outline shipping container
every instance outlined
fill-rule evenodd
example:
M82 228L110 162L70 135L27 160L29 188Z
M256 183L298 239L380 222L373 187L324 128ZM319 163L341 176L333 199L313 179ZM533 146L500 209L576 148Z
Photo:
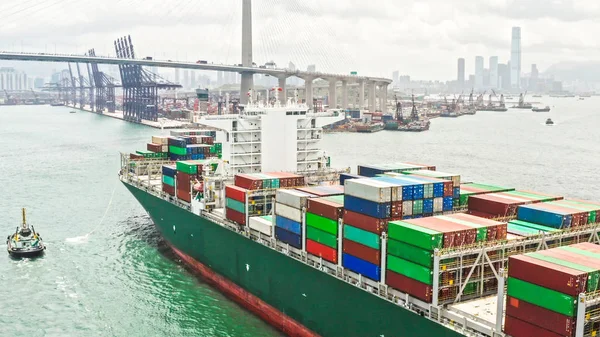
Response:
M380 248L380 236L376 234L363 230L362 229L345 224L343 228L343 237L350 240L354 241L369 247L379 250Z
M348 239L344 238L342 244L343 252L359 258L368 262L376 265L380 265L381 261L381 253L379 249L375 249L373 248Z
M175 166L167 165L163 165L162 168L162 174L167 176L174 177L175 177L177 171Z
M175 187L175 179L173 177L165 175L162 176L162 181L163 183L173 187Z
M532 323L537 326L564 336L572 336L575 329L575 320L571 317L562 315L552 311L518 299L508 296L506 302L506 310L505 314L523 321Z
M346 173L341 173L340 175L339 184L343 186L346 179L355 179L366 178L363 176L358 175L354 174Z
M462 206L467 205L469 197L473 195L488 194L493 193L513 191L516 189L512 188L509 188L490 185L474 183L464 183L460 185L460 205Z
M320 186L306 187L296 188L296 190L302 191L308 193L321 197L340 195L344 194L344 186L338 185L331 185L327 186Z
M592 268L550 257L545 257L542 255L533 253L522 255L517 255L509 257L508 264L508 276L525 281L572 296L577 296L581 293L586 291L588 274L596 271Z
M332 248L309 239L306 239L306 251L309 253L322 258L327 261L337 264L338 260L338 254L336 249Z
M575 310L577 301L575 297L565 294L524 281L515 278L509 277L507 283L507 292L508 296L534 304L564 315L573 317L575 314Z
M343 254L342 261L342 265L346 268L354 272L362 275L366 277L375 281L380 281L381 271L379 266L368 262L357 257L344 253Z
M234 182L235 186L241 187L248 190L256 190L261 189L263 188L262 183L263 179L249 174L236 174L234 178Z
M225 193L226 197L236 200L240 202L244 203L246 202L246 198L247 190L243 188L233 185L227 185L225 189Z
M389 219L383 219L371 217L366 215L347 210L344 210L343 223L362 229L366 231L380 235L383 231L387 231L387 224Z
M392 271L410 278L425 284L432 285L433 281L432 273L431 269L420 265L413 262L396 257L392 255L387 255L387 268Z
M345 196L351 196L365 200L371 201L377 203L385 203L393 201L392 194L392 188L396 185L381 181L377 181L373 179L351 179L345 181L344 190Z
M241 225L245 225L246 223L246 215L244 214L228 208L225 208L225 210L226 218Z
M378 218L390 218L390 203L379 203L347 195L345 195L344 200L344 206L345 210L347 210L359 213Z
M272 217L270 216L255 216L249 218L249 227L252 229L264 234L268 236L272 236L273 234L273 230Z
M186 148L179 147L172 145L170 145L169 148L169 152L174 154L183 156L187 155L187 151Z
M152 143L157 144L164 145L168 145L168 141L169 137L165 136L152 136Z
M408 175L413 175L429 177L452 181L452 187L460 187L460 175L451 173L446 173L438 171L430 170L417 170L415 171L408 171L402 172Z
M162 191L174 197L176 192L174 187L163 183L162 186Z
M507 233L507 223L503 222L495 221L490 219L482 218L467 214L463 213L456 213L447 216L448 218L453 219L458 219L473 223L478 223L487 226L488 230L488 240L501 240L506 239Z
M337 240L337 236L321 230L308 225L306 228L306 238L322 244L330 247L336 249L338 245Z
M312 197L314 197L314 195L304 192L296 190L286 189L279 189L276 193L276 199L277 203L283 204L291 207L297 209L301 209L307 206L307 200Z
M300 235L302 234L302 227L301 223L295 221L284 217L282 216L276 216L276 226L284 229L295 234Z
M301 237L301 236L294 233L288 231L280 227L275 227L275 235L278 240L284 243L286 243L295 248L300 249L302 248Z
M407 201L403 201L402 208L402 216L404 217L413 215L413 201L409 200Z
M177 189L180 190L185 191L189 193L191 190L191 184L195 182L196 177L195 175L191 175L183 172L177 171L176 175L176 179Z
M305 222L307 226L311 226L313 227L337 236L338 232L338 221L327 218L308 212L306 216Z
M444 234L443 248L456 247L474 244L477 239L477 229L460 224L444 220L437 217L429 217L418 219L406 220L403 222L430 229Z
M517 219L520 220L560 229L563 228L575 227L579 226L579 217L575 216L582 212L579 212L555 205L548 205L544 203L538 203L530 205L522 205L517 208Z
M426 165L410 163L388 163L386 164L364 165L359 165L357 170L358 174L367 177L371 177L388 172L393 172L400 173L406 171L427 169L431 170L435 170L435 166Z
M410 261L429 268L433 268L433 252L430 250L426 250L412 245L408 243L403 242L392 239L388 239L387 244L387 253L394 256Z
M396 273L388 269L386 272L386 284L391 287L400 291L408 294L427 303L431 303L432 299L432 292L433 294L432 286L418 281L398 273Z
M526 322L514 317L508 315L505 317L504 332L512 337L566 337L542 328L530 323Z
M239 201L226 197L226 207L234 210L241 213L245 214L246 212L246 205L243 203Z
M342 202L340 203L329 200L325 198L311 198L307 200L307 212L324 217L329 219L336 220L343 216L343 196L342 198Z
M403 221L390 221L388 224L388 234L389 238L399 241L409 243L417 247L428 250L432 250L436 248L442 248L444 234L438 231L426 228Z
M302 223L302 211L299 209L288 206L277 202L275 206L275 214L278 216L282 216L284 217L292 220L299 223Z

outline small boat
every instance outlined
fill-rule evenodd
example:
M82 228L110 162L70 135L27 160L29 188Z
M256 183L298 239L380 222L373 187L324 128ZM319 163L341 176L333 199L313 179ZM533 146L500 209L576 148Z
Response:
M15 233L7 237L7 249L9 254L14 257L34 257L42 254L46 248L39 233L37 233L33 227L28 225L26 221L25 207L22 211L23 222L21 226L16 229Z
M579 97L579 100L584 100L586 98L582 97Z
M552 118L549 118L547 119L545 124L548 125L554 125L554 122L550 119Z
M75 110L71 110L70 113L76 113L76 111Z
M536 107L532 108L532 111L537 112L549 112L551 107L547 106L543 108L538 108Z

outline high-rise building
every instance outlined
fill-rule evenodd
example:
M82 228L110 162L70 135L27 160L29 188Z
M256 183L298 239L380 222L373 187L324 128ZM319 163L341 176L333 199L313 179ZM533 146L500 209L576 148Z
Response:
M475 82L474 87L477 91L483 88L484 59L483 56L476 56L475 61Z
M506 64L498 64L497 68L498 70L498 88L506 90L510 89L511 85L510 78L510 70L508 65Z
M465 60L464 58L460 58L458 59L457 72L457 79L459 88L464 88L465 84Z
M498 57L496 56L491 56L489 60L489 87L493 89L497 88L498 86Z
M399 71L397 70L392 73L392 86L397 86L399 82Z
M533 91L537 90L538 86L539 72L536 64L532 64L531 67L531 71L529 83L528 89Z
M40 89L44 87L44 78L38 77L36 77L34 81L34 88L36 89Z
M466 87L469 88L474 89L475 77L475 75L469 75L468 82L467 80Z
M511 58L510 62L511 66L510 70L511 72L511 86L515 89L519 89L520 84L521 66L521 31L520 27L512 27L511 50Z

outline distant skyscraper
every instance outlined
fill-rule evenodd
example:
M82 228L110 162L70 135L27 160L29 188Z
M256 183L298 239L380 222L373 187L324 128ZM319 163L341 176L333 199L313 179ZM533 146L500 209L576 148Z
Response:
M508 65L506 64L498 64L498 88L504 89L505 90L510 89L511 84L510 79L510 70Z
M496 56L491 56L489 60L489 84L490 88L494 89L498 87L498 57Z
M44 78L36 77L34 81L34 88L39 89L44 87Z
M475 80L474 87L476 90L480 90L483 86L484 60L483 56L476 56L475 61Z
M469 78L466 84L466 87L469 88L470 88L474 89L475 77L474 75L469 75Z
M464 88L465 82L465 60L464 58L460 58L458 59L457 74L457 79L459 88Z
M534 91L538 89L538 86L539 72L536 64L532 64L531 67L531 71L529 85L529 90L530 90Z
M392 73L392 77L393 83L392 81L392 86L397 86L399 81L399 71L397 70Z
M511 62L510 60L511 68L510 67L511 74L511 86L516 89L519 89L520 84L521 66L521 31L520 27L512 27L511 52Z

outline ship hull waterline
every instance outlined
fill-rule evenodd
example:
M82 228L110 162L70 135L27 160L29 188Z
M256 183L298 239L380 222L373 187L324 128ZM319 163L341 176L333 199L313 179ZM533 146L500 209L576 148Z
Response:
M125 182L123 183L147 212L164 238L182 260L221 292L289 336L360 337L370 336L445 337L458 337L463 335L406 309L377 297L359 288L349 284L221 226L209 219L201 217Z

